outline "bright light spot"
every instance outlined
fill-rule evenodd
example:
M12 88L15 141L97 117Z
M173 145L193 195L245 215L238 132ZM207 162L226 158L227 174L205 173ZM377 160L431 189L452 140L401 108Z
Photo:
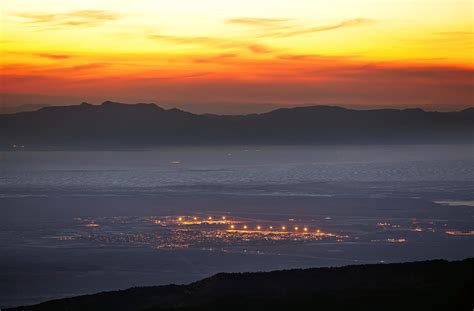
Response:
M230 226L231 229L235 229L235 226L233 225Z
M261 226L257 226L257 230L260 230L261 228Z
M212 220L212 217L210 216L207 218L210 220Z
M294 230L297 231L300 229L297 227L295 227Z
M222 220L226 220L226 217L224 216L223 215Z
M286 230L286 226L282 226L281 228L282 230Z
M245 226L244 224L243 229L247 229L248 228L246 224Z
M193 220L196 221L197 219L197 217L193 217Z
M271 230L274 228L271 226L268 228Z
M178 221L182 221L183 219L184 218L180 217L179 216Z
M315 232L320 233L321 231L319 229Z
M386 240L389 242L394 243L405 243L406 241L407 240L403 238L397 239L390 238Z
M474 235L474 230L470 230L472 231L446 231L446 234L451 235L458 235L462 236L463 235L467 236L470 235Z
M306 233L308 230L308 228L305 227L304 230Z

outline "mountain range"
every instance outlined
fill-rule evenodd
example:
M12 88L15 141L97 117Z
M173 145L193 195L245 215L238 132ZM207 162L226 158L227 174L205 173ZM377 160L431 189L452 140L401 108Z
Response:
M430 112L419 109L402 109L353 110L334 106L310 106L291 108L283 108L260 114L232 115L195 114L177 109L164 109L154 104L139 103L131 105L107 101L98 106L85 103L73 106L50 106L34 111L0 115L0 149L7 149L13 146L24 146L28 148L84 148L149 147L165 145L269 144L409 144L422 143L429 144L474 143L474 107L456 112Z

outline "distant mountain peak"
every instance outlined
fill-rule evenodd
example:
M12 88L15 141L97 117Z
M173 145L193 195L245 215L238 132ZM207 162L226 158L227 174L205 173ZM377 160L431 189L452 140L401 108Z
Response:
M164 109L153 103L143 103L129 104L116 102L110 101L104 101L100 106L100 107L109 108L126 108L130 109L139 108L143 108L145 107L149 109L161 110L165 110Z
M128 104L116 102L110 101L105 101L99 106L123 106Z
M408 108L401 110L405 112L420 113L425 113L425 110L424 110L420 108Z

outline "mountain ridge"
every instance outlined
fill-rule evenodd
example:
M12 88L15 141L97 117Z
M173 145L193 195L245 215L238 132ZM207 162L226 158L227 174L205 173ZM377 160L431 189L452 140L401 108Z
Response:
M205 115L226 116L238 116L261 115L282 111L300 110L321 109L345 111L358 111L362 112L369 111L388 111L411 112L438 113L441 114L474 112L474 107L470 107L455 111L430 111L415 107L407 108L387 108L365 109L355 109L343 107L336 105L319 105L321 104L286 107L277 108L266 112L242 114L227 114L205 113L194 113L178 108L164 108L155 103L144 103L140 102L131 104L111 101L107 100L98 105L85 102L83 102L77 105L56 105L42 106L38 105L38 109L30 111L22 111L10 113L4 113L0 115L7 115L36 112L42 110L65 110L72 109L79 107L99 108L114 107L128 108L132 109L135 108L152 107L162 111L170 111L175 110L199 116Z
M87 103L71 106L57 106L45 107L35 111L0 115L0 148L7 149L12 145L23 145L41 148L49 146L71 148L106 147L149 147L165 145L209 145L232 144L394 144L429 143L474 143L474 107L455 112L428 112L419 108L399 109L356 110L334 106L309 106L278 109L263 113L242 115L195 114L175 108L165 109L153 103L126 104L107 101L99 105L92 105Z

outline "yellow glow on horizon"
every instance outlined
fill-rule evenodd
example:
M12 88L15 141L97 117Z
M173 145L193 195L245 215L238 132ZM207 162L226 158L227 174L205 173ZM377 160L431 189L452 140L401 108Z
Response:
M446 56L461 61L472 60L472 2L468 0L441 0L436 2L425 0L400 0L395 3L389 0L369 1L342 0L327 2L300 0L290 2L282 0L243 1L222 3L216 0L199 1L179 0L168 2L149 0L135 1L55 1L11 0L2 4L3 32L2 44L11 52L67 52L107 54L138 53L175 53L179 51L194 53L205 50L209 53L234 49L243 44L258 44L303 54L312 53L334 55L360 55L373 58L390 59Z

